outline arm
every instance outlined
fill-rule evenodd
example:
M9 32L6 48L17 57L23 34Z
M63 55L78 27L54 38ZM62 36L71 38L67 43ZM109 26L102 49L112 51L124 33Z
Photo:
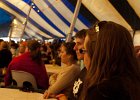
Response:
M49 84L50 86L54 84L56 82L58 74L52 74L49 79Z
M78 66L72 66L68 69L64 70L60 72L56 81L52 86L50 86L47 92L49 92L49 95L51 93L56 94L63 90L64 89L68 86L71 84L69 83L72 83L77 75L79 74L80 70ZM44 94L45 96L45 93Z

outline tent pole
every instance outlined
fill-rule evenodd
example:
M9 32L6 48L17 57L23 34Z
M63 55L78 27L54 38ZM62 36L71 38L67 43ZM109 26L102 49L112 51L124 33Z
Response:
M77 18L80 8L82 1L83 0L78 0L76 6L74 13L73 19L71 25L70 24L70 29L67 35L66 42L70 42L72 37L72 35L74 28Z
M10 29L8 37L9 37L9 42L11 42L12 33L13 33L14 24L15 16L14 19L13 19L11 24L10 25L11 28Z
M9 44L11 42L11 38L13 30L13 26L14 28L13 24L13 22L10 26L11 28L9 34Z
M29 16L32 8L32 4L30 4L30 8L27 16L25 22L23 30L21 35L20 40L21 41L24 34L25 29L27 25L28 19L29 21ZM34 4L34 0L30 0L33 2Z

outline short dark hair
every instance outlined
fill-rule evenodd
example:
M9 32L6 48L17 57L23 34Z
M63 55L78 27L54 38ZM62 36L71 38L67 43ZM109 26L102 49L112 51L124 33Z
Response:
M27 42L27 46L29 49L29 50L33 51L37 49L39 47L41 47L41 45L38 41L34 40L31 40Z
M85 38L86 36L87 30L89 29L83 29L79 31L75 34L74 38Z

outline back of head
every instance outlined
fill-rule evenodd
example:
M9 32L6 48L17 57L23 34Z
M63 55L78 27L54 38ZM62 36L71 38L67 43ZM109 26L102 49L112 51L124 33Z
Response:
M30 51L33 51L40 47L41 45L38 41L34 40L30 40L27 42L27 46Z
M103 21L101 22L100 22L94 26L94 31L97 32L97 39L93 56L92 62L87 75L85 89L83 93L86 93L90 87L101 83L104 79L110 79L113 77L117 77L115 76L122 78L123 84L128 92L130 93L132 98L134 97L134 98L138 96L133 93L138 93L138 92L134 90L136 89L140 92L139 87L138 85L140 81L140 72L134 51L134 47L132 38L128 30L122 26L116 23L109 21L110 22ZM134 84L135 82L135 86Z
M100 22L98 25L99 30L98 34L98 38L96 44L94 57L93 62L98 62L98 64L96 66L100 67L101 73L101 74L105 74L102 76L108 78L115 74L122 75L127 73L128 75L127 71L132 73L130 74L134 75L133 74L136 70L137 69L136 58L134 53L134 49L133 42L132 38L128 30L122 26L113 22ZM104 73L105 70L106 71L109 73Z
M39 64L43 63L42 62L41 57L41 53L40 49L41 45L38 41L34 40L30 40L27 42L27 46L31 54L32 60L33 60Z

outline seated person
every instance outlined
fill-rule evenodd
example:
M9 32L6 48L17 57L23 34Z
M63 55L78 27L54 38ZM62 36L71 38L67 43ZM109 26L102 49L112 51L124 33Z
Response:
M3 81L4 76L6 71L6 67L7 68L9 63L11 62L12 58L12 54L9 49L8 43L6 41L2 41L0 44L0 82Z
M27 42L23 42L23 40L20 44L19 42L18 53L16 56L19 56L25 53L26 51Z
M7 86L11 85L12 81L11 70L18 70L27 72L32 74L35 78L37 83L37 87L40 89L47 89L49 85L47 72L46 71L45 66L41 58L40 46L41 46L38 42L34 40L30 40L29 42L28 40L27 46L28 52L25 53L20 56L14 58L9 65L7 71L5 78L5 86Z
M66 64L64 65L66 66L63 66L61 71L57 74L53 74L50 78L49 83L50 81L50 85L48 89L49 90L46 90L44 94L44 98L52 97L52 95L55 95L59 93L63 93L65 94L69 91L69 87L73 84L75 79L79 73L80 71L80 67L81 66L77 65L77 58L76 53L73 49L73 48L75 44L74 42L70 42L66 43L63 43L61 47L60 55L62 63Z
M137 60L139 64L140 67L140 46L135 46L135 51Z

